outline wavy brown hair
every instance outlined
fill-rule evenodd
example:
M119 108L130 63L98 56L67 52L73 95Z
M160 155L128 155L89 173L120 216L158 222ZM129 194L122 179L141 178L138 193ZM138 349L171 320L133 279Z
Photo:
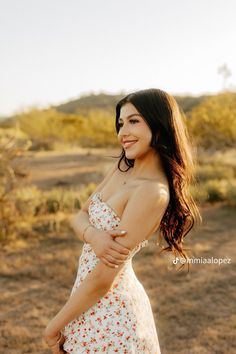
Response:
M174 98L169 94L159 89L154 88L140 91L129 94L118 102L116 106L116 131L118 135L119 129L118 120L120 116L121 107L127 103L130 103L134 105L148 125L152 133L152 139L150 144L159 154L162 161L165 172L168 179L170 195L170 200L159 227L160 233L160 237L164 237L168 245L160 251L173 252L175 256L176 253L187 260L188 256L183 247L184 237L190 232L197 220L200 224L202 219L198 208L190 193L189 189L190 185L196 183L194 172L194 167L195 163L194 159L193 148L185 123L186 117ZM122 146L122 153L118 156L119 160L118 167L121 172L125 172L134 166L134 159L130 159L126 158L124 150ZM123 159L128 168L124 171L119 167ZM189 264L187 261L188 267L189 271Z

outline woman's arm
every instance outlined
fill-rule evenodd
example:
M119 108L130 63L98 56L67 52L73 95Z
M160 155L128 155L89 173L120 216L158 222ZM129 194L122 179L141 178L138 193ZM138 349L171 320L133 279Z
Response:
M57 336L60 331L71 321L82 314L83 312L87 310L95 304L107 293L108 289L101 287L99 283L98 284L89 273L84 280L71 296L63 307L58 313L51 321L48 325L44 333L44 337L47 341Z
M77 214L72 216L70 220L70 224L74 232L81 242L84 242L83 235L83 231L88 224L90 224L89 215L86 211L84 211L81 209ZM91 237L86 236L87 243L91 243ZM86 232L86 234L87 236L88 232Z
M90 223L89 219L88 210L89 205L91 201L92 196L96 193L101 191L113 174L117 169L117 161L116 161L109 170L102 182L100 183L92 194L88 199L81 209L77 214L72 217L70 223L75 233L82 242L84 242L83 237L83 231L86 226ZM88 236L89 232L86 233L87 236L86 239L90 244L92 235Z
M117 169L117 162L115 162L109 170L102 182L98 185L96 189L93 193L88 199L79 212L71 218L70 223L76 235L82 242L87 241L85 242L90 243L97 257L108 266L113 268L119 265L125 261L129 253L129 249L120 245L120 244L115 241L116 236L122 237L126 236L125 230L110 230L106 232L99 230L93 227L87 229L83 240L83 233L85 229L90 223L88 209L92 196L96 193L102 190L105 185Z
M157 188L148 186L139 187L136 194L134 194L128 202L121 220L122 226L127 227L128 233L126 238L121 238L120 243L133 249L145 238L151 235L158 227L168 204L168 196ZM49 324L45 332L45 336L48 338L55 336L64 326L94 305L102 297L109 291L116 277L123 267L123 264L116 268L112 269L100 262L99 262L83 281L79 287L69 299L65 305Z
M117 237L125 237L127 233L125 230L117 229L113 229L106 231L92 227L91 227L86 230L85 235L85 241L90 244L97 257L106 265L113 268L118 266L126 260L129 253L129 249L119 244L115 239ZM83 229L90 223L87 213L83 211L75 218L72 225L73 229L77 231L76 233L82 240Z

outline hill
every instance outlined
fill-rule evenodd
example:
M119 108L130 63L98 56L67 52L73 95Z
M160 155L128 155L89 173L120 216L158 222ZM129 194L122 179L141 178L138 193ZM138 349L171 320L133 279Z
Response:
M114 111L116 103L123 97L127 94L121 93L116 95L112 95L101 93L96 95L94 94L79 97L78 99L72 100L62 104L51 107L59 111L65 113L82 114L89 110L94 109L102 109L112 111ZM207 96L201 96L196 97L192 96L175 96L176 100L183 110L186 113L192 110L196 106L200 104Z
M101 110L108 111L113 114L114 112L116 103L123 97L125 96L125 93L121 93L114 95L102 93L98 94L82 95L77 99L73 100L57 105L49 107L56 111L67 114L78 114L86 116L89 111L99 109L97 110ZM174 96L176 100L181 107L185 113L187 113L200 104L207 96L201 95L203 96ZM0 124L1 128L7 128L11 127L15 125L16 118L15 116L11 116L7 118L2 117Z

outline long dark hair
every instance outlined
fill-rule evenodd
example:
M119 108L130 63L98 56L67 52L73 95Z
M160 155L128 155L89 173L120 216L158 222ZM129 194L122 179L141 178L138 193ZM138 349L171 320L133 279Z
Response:
M122 106L127 103L132 103L143 117L152 132L152 138L150 146L154 148L159 153L169 184L170 200L162 219L159 227L160 235L164 237L168 245L161 251L173 252L176 256L176 253L187 260L188 256L183 247L183 239L193 227L197 220L200 224L202 219L198 208L189 191L190 184L196 183L194 172L194 156L192 146L185 123L186 118L173 96L159 89L151 88L153 89L142 90L129 94L118 102L116 106L116 131L118 135L119 129L118 120L120 116L120 111ZM134 166L134 159L127 159L123 147L119 159L118 167L121 172L125 172ZM119 167L123 159L128 168L124 171Z

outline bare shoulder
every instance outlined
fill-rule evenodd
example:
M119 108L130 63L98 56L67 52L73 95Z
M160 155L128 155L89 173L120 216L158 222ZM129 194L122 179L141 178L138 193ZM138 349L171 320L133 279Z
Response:
M164 204L164 205L169 203L169 189L167 185L162 182L154 180L147 180L143 181L136 187L134 192L133 193L134 197L141 199L144 201L150 202L156 204L156 203L160 204L160 202Z
M128 231L125 237L119 236L116 237L116 242L132 251L136 247L141 244L144 240L148 240L159 227L167 206L168 204L168 187L167 189L164 179L163 182L154 180L144 179L146 180L139 180L135 185L129 186L129 198L122 215L119 225L119 229ZM124 265L123 263L117 268L110 268L100 262L96 266L91 275L95 281L96 281L102 286L109 289L110 285L113 283L114 279Z

